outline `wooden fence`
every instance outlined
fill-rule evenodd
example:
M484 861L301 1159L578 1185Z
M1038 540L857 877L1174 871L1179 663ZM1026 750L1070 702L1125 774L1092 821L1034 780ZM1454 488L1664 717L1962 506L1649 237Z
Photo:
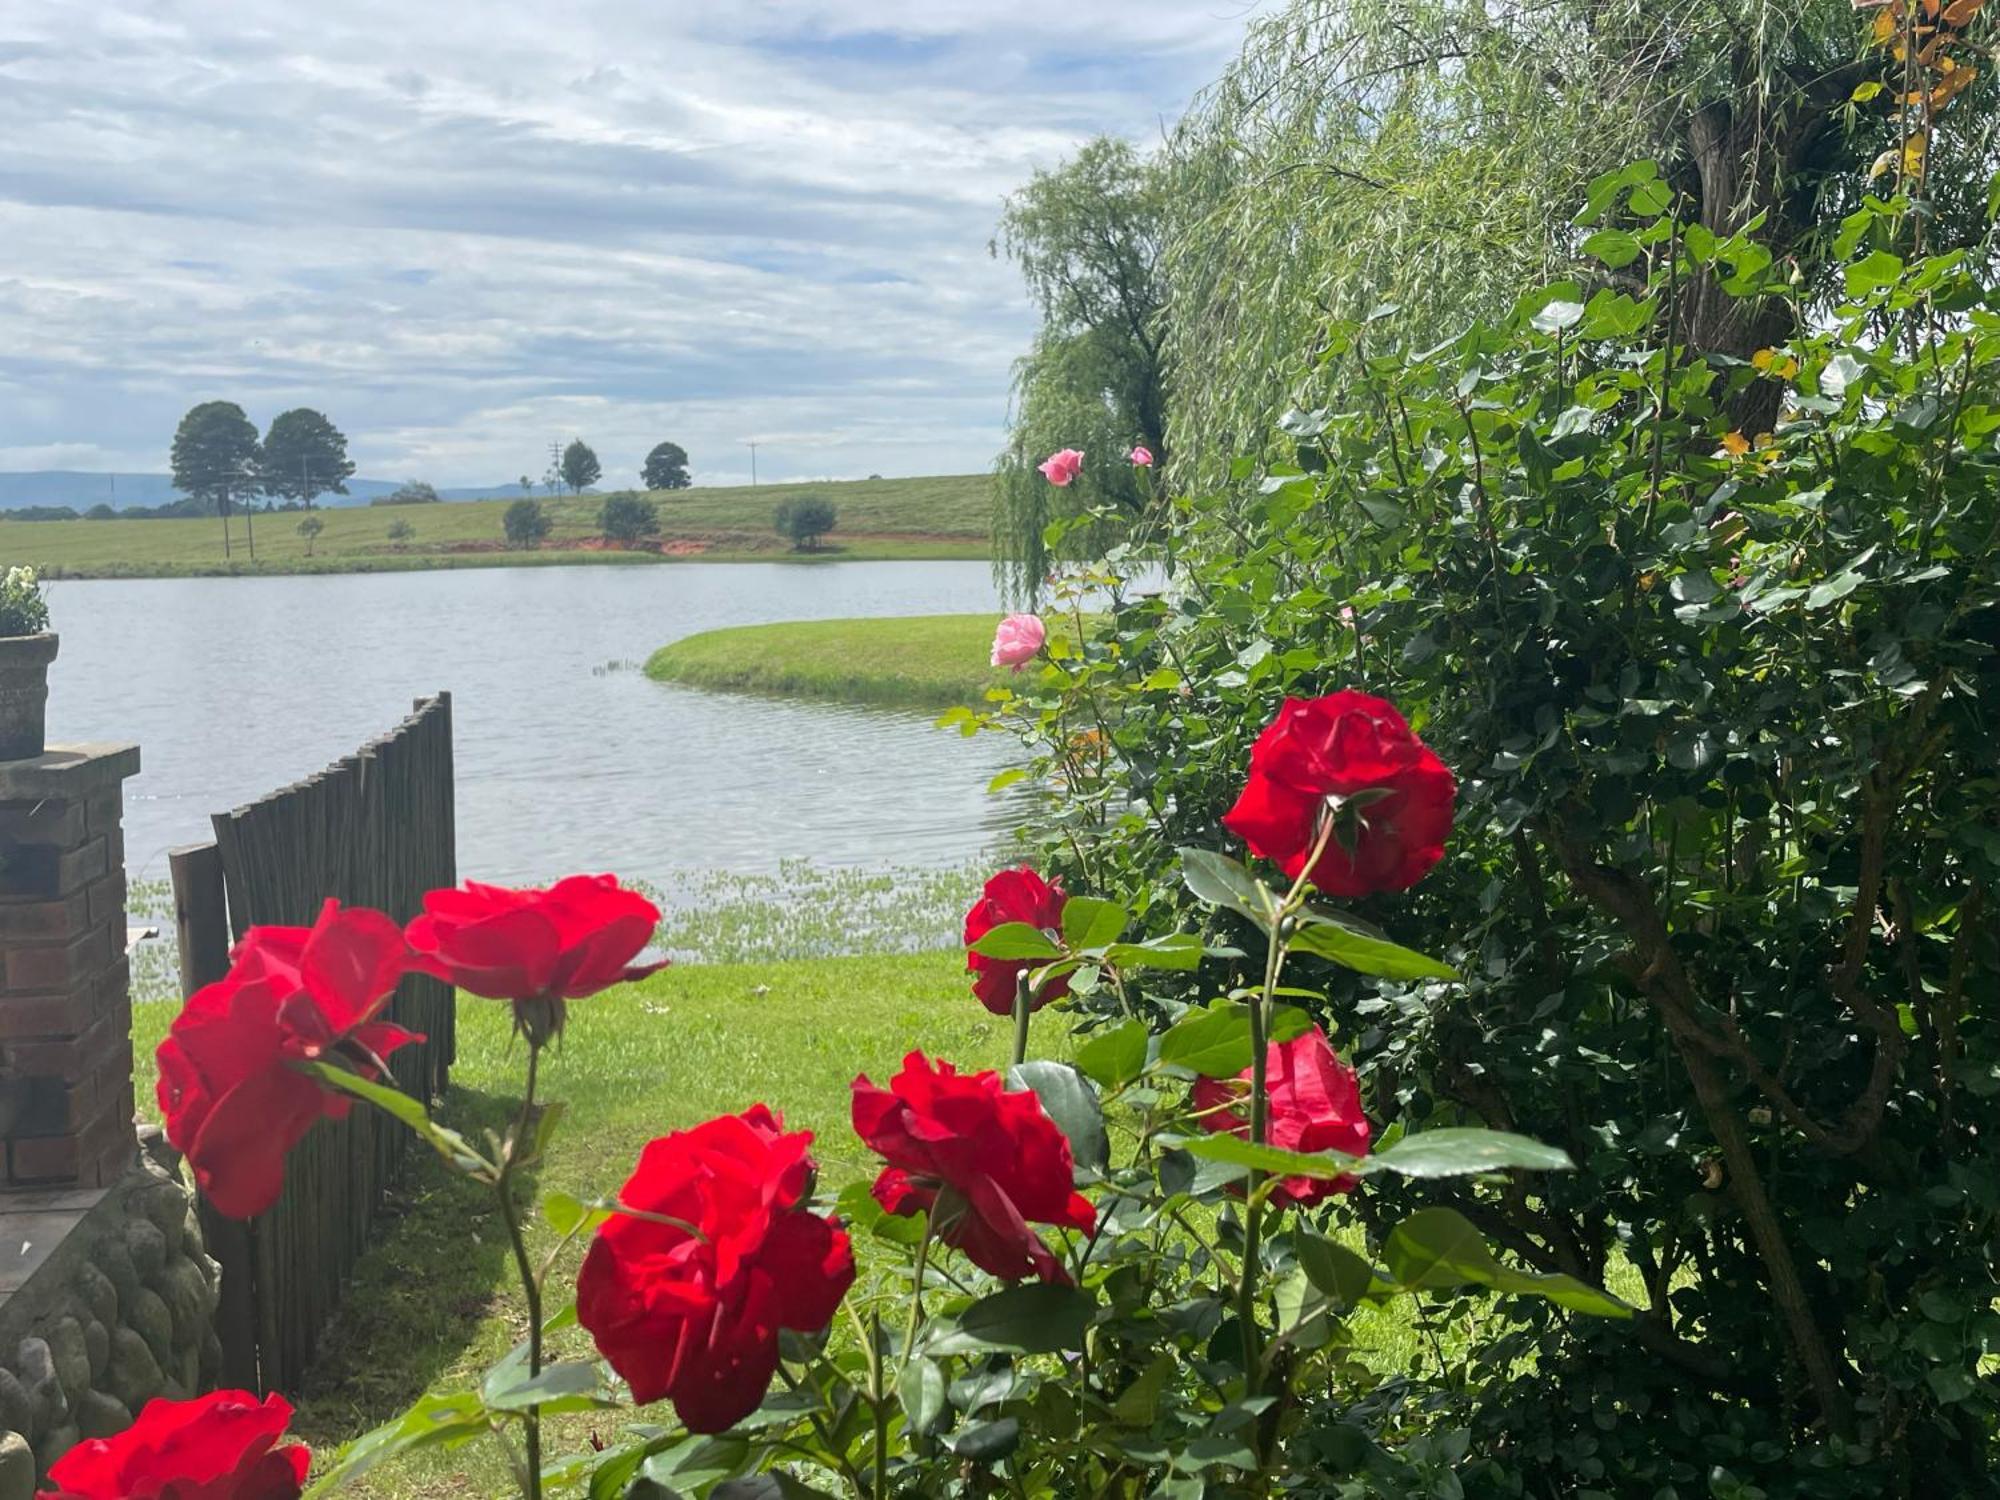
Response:
M184 994L222 976L232 940L255 924L312 924L327 896L409 919L429 889L456 884L453 755L449 694L422 700L396 728L313 777L213 819L216 842L173 850L171 861ZM367 1244L374 1215L412 1143L408 1131L359 1105L344 1122L322 1121L287 1158L284 1193L272 1209L247 1224L222 1218L203 1201L199 1210L209 1252L222 1264L222 1300L217 1314L225 1385L259 1391L295 1391L353 1265ZM428 1039L403 1048L390 1060L398 1085L420 1097L435 1098L445 1090L455 1047L453 991L438 981L416 975L402 984L387 1015Z

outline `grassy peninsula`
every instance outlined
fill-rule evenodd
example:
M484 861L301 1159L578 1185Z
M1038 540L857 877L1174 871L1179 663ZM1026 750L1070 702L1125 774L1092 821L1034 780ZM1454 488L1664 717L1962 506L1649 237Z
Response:
M711 689L770 693L892 706L940 708L978 701L986 689L1008 675L988 666L997 613L797 622L729 628L699 633L656 650L645 666L648 677Z
M590 563L633 564L696 560L719 561L978 559L989 555L991 476L965 475L653 491L661 534L625 548L605 542L600 523L604 494L541 499L552 526L548 537L534 548L509 548L501 519L512 499L314 509L324 528L310 543L297 530L303 511L271 511L254 515L257 560L249 560L243 516L232 516L233 554L225 560L220 519L20 521L0 518L0 561L34 566L49 577L79 578L247 575ZM824 498L836 506L837 526L814 552L796 552L774 530L773 514L779 502L809 496ZM399 520L414 528L414 535L397 541L388 534Z

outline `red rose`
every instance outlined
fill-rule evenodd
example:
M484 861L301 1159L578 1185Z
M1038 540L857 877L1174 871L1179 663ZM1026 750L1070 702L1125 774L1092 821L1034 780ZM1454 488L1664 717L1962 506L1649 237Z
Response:
M1308 1153L1335 1151L1355 1158L1367 1155L1371 1130L1363 1113L1356 1074L1336 1055L1324 1033L1317 1027L1289 1041L1269 1044L1266 1063L1266 1144L1288 1151ZM1193 1100L1204 1128L1212 1132L1223 1131L1249 1138L1247 1090L1236 1082L1202 1078L1194 1085ZM1352 1190L1358 1180L1351 1175L1330 1180L1296 1175L1282 1179L1273 1190L1274 1199L1308 1205ZM1237 1078L1246 1085L1252 1077L1247 1067Z
M311 1454L303 1443L277 1448L294 1408L282 1397L274 1394L261 1401L246 1391L222 1390L189 1401L152 1400L144 1406L133 1425L114 1437L85 1440L65 1453L48 1470L54 1489L41 1492L40 1500L295 1500L302 1492Z
M634 966L630 962L651 940L661 917L657 907L639 893L621 888L615 876L569 876L548 889L511 889L468 881L462 888L431 891L424 899L424 912L409 923L405 933L421 970L481 997L517 1001L575 999L654 972L665 963Z
M1096 1222L1090 1202L1074 1191L1071 1145L1031 1091L1006 1091L997 1072L960 1075L948 1062L931 1062L913 1050L886 1091L859 1076L852 1085L852 1124L864 1142L889 1162L874 1184L873 1195L888 1212L904 1216L930 1210L936 1238L965 1252L973 1262L997 1277L1016 1281L1034 1273L1047 1281L1068 1282L1068 1275L1028 1223L1036 1222L1090 1231Z
M576 1282L578 1316L602 1354L629 1384L639 1405L670 1397L682 1422L693 1432L723 1432L758 1407L777 1368L779 1330L813 1332L826 1326L855 1277L851 1246L839 1223L805 1209L813 1178L809 1132L783 1133L781 1122L760 1104L739 1116L725 1116L648 1143L618 1200L628 1208L672 1218L699 1231L625 1215L613 1216L599 1229Z
M293 1064L335 1058L368 1078L376 1076L375 1062L419 1037L395 1024L374 1020L405 970L408 956L401 931L390 918L369 909L346 909L329 899L313 928L258 926L237 946L228 976L191 996L158 1049L158 1097L169 1139L187 1158L202 1189L219 1213L245 1219L268 1209L282 1189L284 1158L319 1118L344 1118L352 1100L315 1083Z
M968 948L987 932L1004 923L1020 922L1042 930L1060 933L1066 895L1059 880L1046 881L1028 866L998 872L985 883L982 896L966 914L963 937ZM974 975L973 992L989 1011L1005 1017L1013 1012L1019 976L1038 966L1036 961L996 959L968 951L966 968ZM1047 984L1033 1002L1034 1009L1069 992L1069 981L1065 975Z
M1289 699L1252 747L1249 778L1238 800L1222 820L1256 854L1276 862L1289 877L1296 878L1315 845L1323 816L1334 818L1334 831L1309 878L1315 887L1340 898L1411 887L1440 860L1451 823L1456 784L1451 772L1387 701L1349 690L1312 700Z

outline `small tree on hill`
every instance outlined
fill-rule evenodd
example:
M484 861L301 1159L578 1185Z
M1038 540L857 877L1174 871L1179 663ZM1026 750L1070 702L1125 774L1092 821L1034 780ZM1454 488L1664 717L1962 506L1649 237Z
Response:
M509 545L518 548L531 548L537 546L549 533L552 524L542 505L535 500L523 498L514 501L507 508L503 517L503 529Z
M173 440L170 461L174 486L206 509L212 506L224 523L225 557L230 555L229 507L233 499L256 492L260 449L257 431L238 404L213 400L193 407L183 418ZM254 561L254 529L250 537L251 556Z
M837 517L836 508L832 502L816 497L802 497L781 502L774 511L774 525L777 532L792 542L794 551L817 550L820 538L834 529Z
M407 544L416 534L416 529L413 523L403 518L399 518L388 527L387 537L398 551L405 550Z
M319 411L297 407L274 418L263 441L259 466L259 485L264 494L285 500L296 501L311 509L316 496L322 493L347 494L346 480L354 474L356 465L347 456L346 436Z
M574 439L563 451L561 463L561 477L574 493L580 493L602 475L601 465L595 452L580 439Z
M607 540L628 544L658 533L661 528L655 504L629 492L609 496L604 503L601 518L602 531Z
M670 441L663 441L652 449L645 460L642 471L642 481L649 490L676 490L688 488L691 482L688 466L688 456L684 448Z
M321 517L314 515L308 515L297 524L296 532L305 539L307 557L314 556L314 545L318 536L324 531L325 523Z
M406 482L387 495L374 498L369 503L374 506L397 506L441 503L442 498L433 485L425 481L415 480Z

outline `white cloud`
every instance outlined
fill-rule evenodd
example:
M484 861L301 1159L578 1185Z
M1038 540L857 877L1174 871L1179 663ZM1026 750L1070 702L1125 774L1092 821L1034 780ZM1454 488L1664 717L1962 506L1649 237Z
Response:
M540 469L548 439L582 433L618 473L663 435L686 443L703 478L748 477L743 438L760 437L762 475L949 472L984 467L999 444L1009 369L1033 326L1013 270L986 253L1001 197L1099 129L1147 137L1221 66L1242 35L1243 10L1177 0L1148 5L770 0L728 7L597 0L567 7L373 0L305 12L276 0L106 0L90 8L33 0L0 19L0 372L0 453L61 452L76 466L162 468L174 421L194 401L228 396L261 420L300 401L322 407L347 430L364 472L473 484Z

